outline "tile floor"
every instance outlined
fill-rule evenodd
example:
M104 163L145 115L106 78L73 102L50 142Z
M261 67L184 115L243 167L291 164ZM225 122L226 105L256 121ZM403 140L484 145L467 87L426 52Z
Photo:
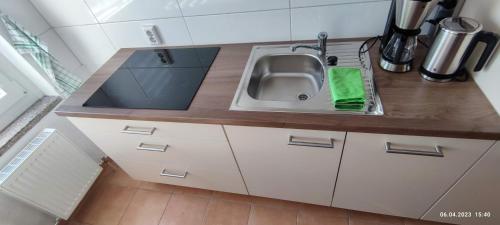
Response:
M64 221L59 224L72 225L440 225L435 223L347 210L278 200L190 188L133 180L116 165L111 162L105 165L105 169L74 214L68 221Z

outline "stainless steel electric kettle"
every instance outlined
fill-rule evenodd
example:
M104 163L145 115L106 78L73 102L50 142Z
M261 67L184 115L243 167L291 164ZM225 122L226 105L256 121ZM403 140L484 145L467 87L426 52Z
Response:
M479 42L484 42L486 46L479 60L475 66L474 71L481 70L495 49L499 38L495 33L482 31L482 25L473 19L461 17L451 17L442 20L439 25L439 31L420 68L420 75L427 80L433 81L444 82L454 80L467 80L467 74L465 71L465 64L468 59Z

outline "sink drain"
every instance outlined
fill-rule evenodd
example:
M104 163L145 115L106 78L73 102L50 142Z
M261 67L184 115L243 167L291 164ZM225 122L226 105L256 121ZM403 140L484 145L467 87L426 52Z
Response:
M309 95L302 93L297 96L298 100L303 101L307 100L308 98L309 100Z

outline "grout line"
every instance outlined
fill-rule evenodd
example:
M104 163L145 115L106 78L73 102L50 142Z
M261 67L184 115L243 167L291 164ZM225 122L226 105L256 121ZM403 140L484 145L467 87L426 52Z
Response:
M247 222L247 225L250 225L250 221L252 217L255 213L255 204L251 203L251 206Z
M40 38L42 36L49 32L49 31L53 29L49 24L49 27L45 30L41 32L38 34L35 35Z
M213 202L214 204L216 200L214 198L212 194L211 197L208 203L207 202L207 206L205 210L202 224L207 224L208 220L207 221L209 210L209 208Z
M105 31L97 18L97 17L91 9L86 0L82 0L83 2L86 6L88 10L92 15L97 23L97 24L99 28L103 33L106 37L109 43L110 43L113 48L113 49L115 52L115 53L121 48L117 48L117 47L106 32Z
M133 195L132 195L130 200L124 210L118 222L118 225L120 225L127 211L135 197L139 189L137 188L133 188L135 189ZM126 188L132 188L130 187L126 186L128 187Z
M182 16L185 17L189 17L187 18L194 17L199 17L210 16L227 15L240 14L251 13L262 12L277 11L286 10L290 8L273 8L275 9L270 9L254 10L242 11L238 11L219 13L214 13L204 14L194 15Z
M169 205L171 201L174 196L174 192L168 194L170 194L170 196L168 200L166 206L165 204L165 208L164 208L159 220L157 225L160 225L163 218L166 213L168 205Z
M176 0L177 5L181 14L181 16L183 20L185 27L187 31L192 45L194 45L195 44L190 30L186 20L183 12L180 6L179 0Z
M97 19L97 17L92 10L86 0L83 0L83 2L87 8L94 18L97 23L97 24L104 35L111 45L111 48L112 46L114 51L115 49L115 53L121 48L117 48L115 44L111 39L108 34L102 27L102 26Z
M300 6L292 7L292 9L310 8L323 7L331 6L346 5L353 5L367 3L385 2L389 2L391 0L365 0L367 1L353 2L336 3L330 4L310 5L304 6Z

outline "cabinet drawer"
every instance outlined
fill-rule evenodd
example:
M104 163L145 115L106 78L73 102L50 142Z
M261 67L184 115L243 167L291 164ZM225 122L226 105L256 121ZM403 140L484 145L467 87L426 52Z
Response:
M91 140L105 152L110 157L114 160L121 160L136 161L146 163L177 161L188 160L186 159L196 158L200 155L204 155L218 152L224 149L229 154L231 153L228 144L226 140L222 141L206 140L207 139L196 140L185 138L155 137L139 135L130 135L118 133L113 135L108 134L90 135Z
M89 118L71 117L67 118L80 129L86 131L87 133L110 134L123 134L127 136L146 136L159 137L182 138L192 138L198 140L202 139L213 140L226 140L221 125L200 124L180 123L149 121L127 120L101 119Z
M330 206L345 135L345 132L337 132L306 130L271 128L231 126L224 126L238 163L248 188L250 194L260 196Z
M163 183L167 184L191 187L212 190L242 194L247 194L243 181L237 169L235 164L231 164L232 161L221 161L228 159L223 157L218 162L214 161L183 161L175 161L148 163L137 161L131 161L119 159L115 161L125 172L135 179L158 183Z
M452 186L475 161L492 145L494 141L413 136L355 133L348 133L346 141L333 201L333 205L338 207L385 214L416 218L420 218L431 205Z

